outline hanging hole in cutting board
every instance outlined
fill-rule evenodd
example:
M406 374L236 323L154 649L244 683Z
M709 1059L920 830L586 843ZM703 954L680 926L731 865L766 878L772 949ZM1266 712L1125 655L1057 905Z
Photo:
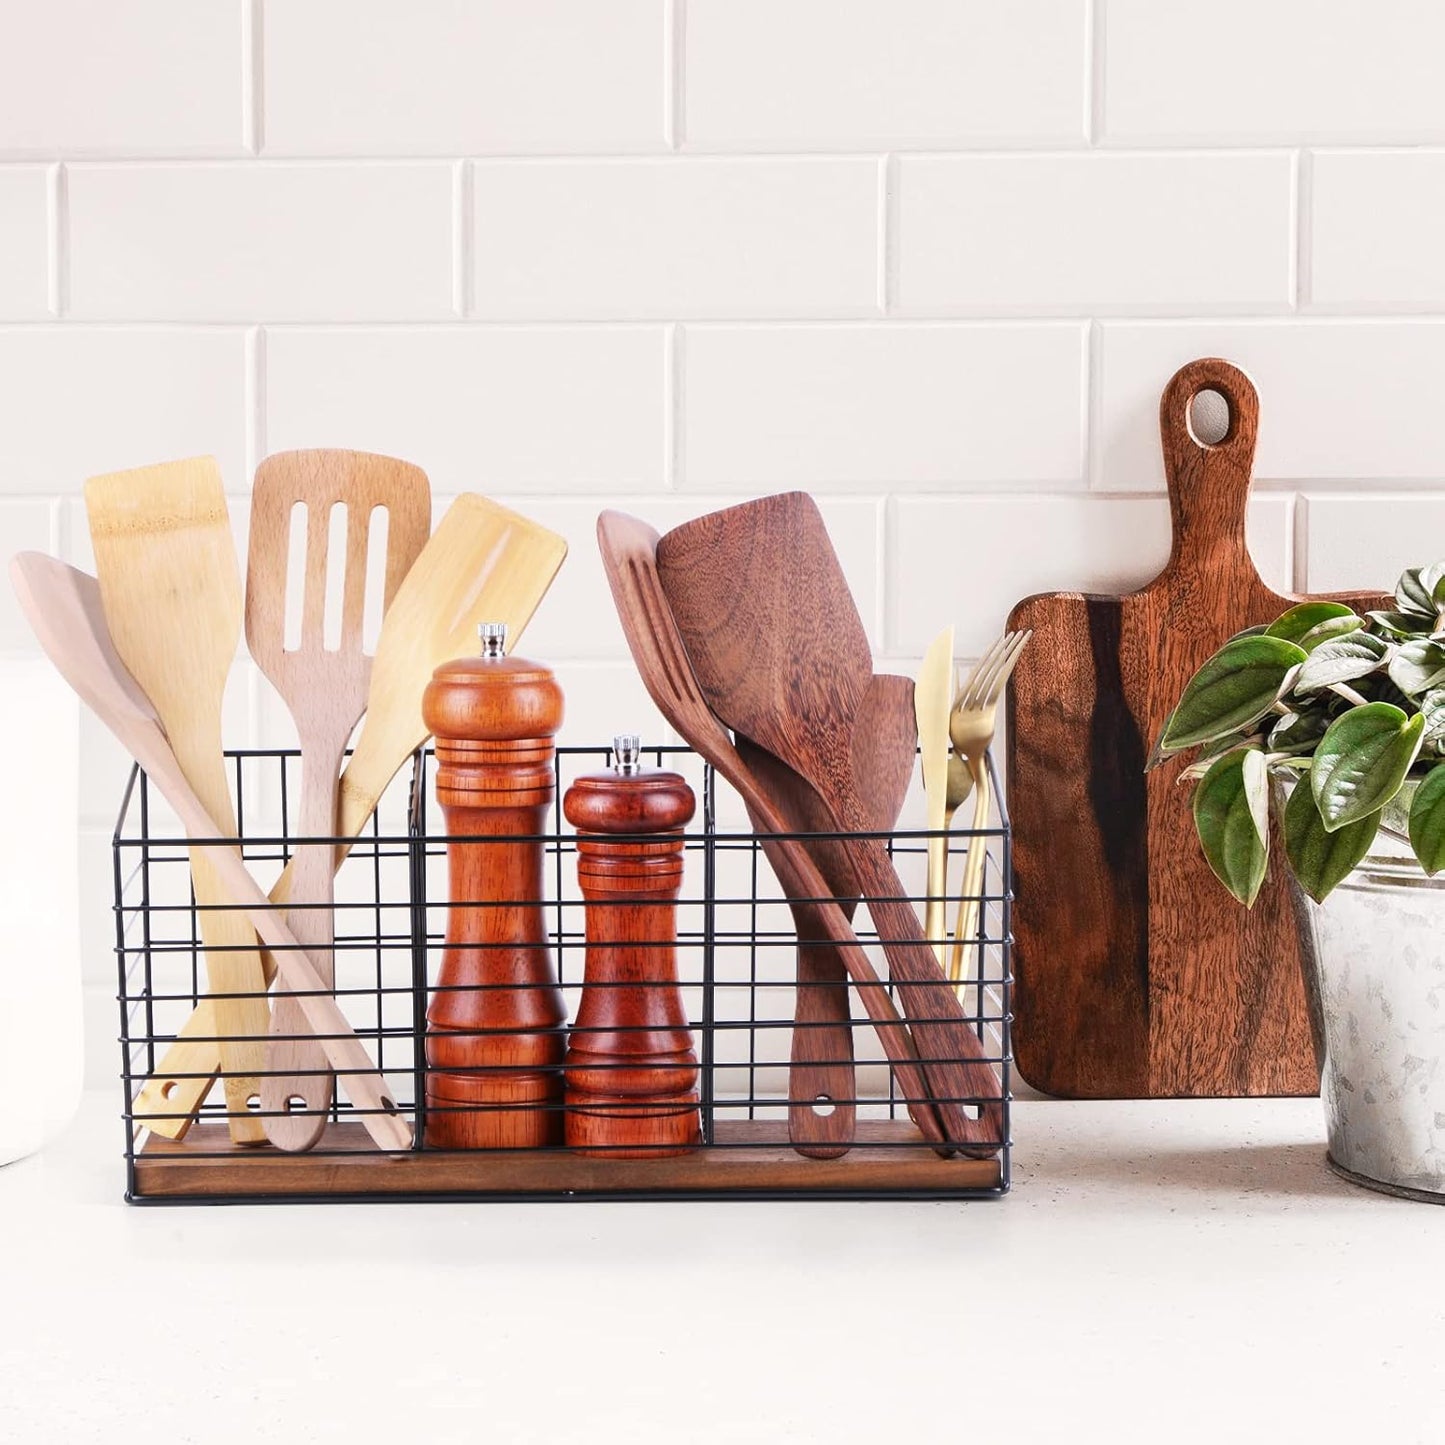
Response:
M1188 406L1188 424L1190 433L1196 442L1204 446L1218 446L1229 434L1231 418L1229 403L1223 394L1213 389L1204 389L1195 394Z
M834 1113L836 1107L830 1096L823 1094L818 1094L811 1107L814 1114L821 1118L829 1117Z

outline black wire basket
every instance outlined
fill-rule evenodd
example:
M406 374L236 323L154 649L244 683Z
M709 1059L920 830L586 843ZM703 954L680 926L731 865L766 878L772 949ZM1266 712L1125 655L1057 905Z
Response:
M700 1148L669 1158L611 1158L564 1148L453 1150L425 1146L426 1013L447 926L447 843L433 795L435 762L430 749L417 753L410 779L394 785L361 838L326 840L350 849L337 874L333 911L336 1001L416 1129L410 1151L380 1151L340 1089L318 1145L300 1154L236 1144L222 1087L213 1082L215 1042L194 1011L207 995L206 957L184 839L138 767L127 785L113 842L127 1199L142 1203L468 1199L689 1198L985 1198L1005 1194L1009 1181L1011 831L1003 804L979 837L986 850L977 932L966 948L970 964L959 994L982 1055L997 1074L999 1101L987 1115L999 1125L969 1156L936 1152L914 1126L877 1037L851 988L857 1123L852 1147L836 1158L805 1157L790 1146L788 1089L798 951L792 915L735 794L686 747L650 747L644 758L685 775L699 799L697 818L684 836L684 881L677 909L677 970L699 1064ZM561 820L560 800L573 778L608 766L610 747L558 748L553 832L535 838L546 857L545 914L556 971L570 1021L581 995L586 945L584 903L576 878L576 840ZM299 840L294 827L301 758L292 750L247 750L229 754L243 856L262 883L279 873ZM923 911L928 832L912 830L883 835L910 899ZM200 1109L168 1109L146 1082L159 1073L194 1083ZM854 929L886 984L887 963L864 904ZM972 834L955 830L949 846L960 858Z

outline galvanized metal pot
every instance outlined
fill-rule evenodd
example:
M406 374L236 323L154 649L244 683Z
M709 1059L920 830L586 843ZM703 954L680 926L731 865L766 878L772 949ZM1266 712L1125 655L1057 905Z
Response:
M1428 879L1408 851L1382 835L1373 853L1319 905L1301 897L1314 939L1311 1002L1323 1043L1322 1099L1327 1117L1330 1164L1341 1174L1365 1186L1445 1205L1445 874Z

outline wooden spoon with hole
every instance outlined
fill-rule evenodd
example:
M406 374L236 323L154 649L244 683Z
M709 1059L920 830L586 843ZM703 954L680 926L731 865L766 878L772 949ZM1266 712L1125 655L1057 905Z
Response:
M221 476L214 458L197 458L90 478L84 489L104 613L118 654L156 710L183 774L222 833L234 836L236 825L222 742L222 697L240 638L242 604L240 580ZM258 1107L269 1015L265 976L252 925L243 913L218 909L227 901L209 850L193 849L190 859L231 1135L236 1143L265 1143ZM177 1105L167 1098L163 1112L177 1112Z
M191 837L213 840L194 849L205 855L223 903L239 903L275 955L289 986L297 992L309 1024L324 1041L325 1055L338 1074L367 1131L381 1149L396 1151L410 1148L413 1132L398 1112L394 1097L303 951L250 874L233 842L216 843L226 837L189 783L163 731L156 710L122 662L109 635L97 580L55 559L29 551L12 559L11 574L17 597L43 649L67 681L138 762L180 818Z
M777 756L814 787L839 829L852 835L869 832L869 819L856 782L852 751L857 719L873 670L866 635L816 504L805 493L791 493L750 502L685 523L660 539L657 548L658 573L703 695L718 718ZM883 944L947 1138L967 1149L993 1152L1002 1141L1001 1083L924 936L918 917L880 841L857 836L844 842Z
M431 497L426 475L417 467L389 457L337 449L277 453L261 463L253 483L244 625L251 655L288 706L297 728L303 762L299 830L301 838L326 839L336 834L340 770L347 743L366 706L373 662L363 645L370 544L376 510L385 514L386 534L380 603L382 616L430 535ZM307 1028L304 1013L282 979L277 981L261 1092L262 1116L269 1140L292 1152L312 1147L325 1131L334 1083L320 1046ZM287 925L306 950L325 987L334 987L333 910L335 859L331 843L299 843L292 858ZM299 504L305 513L305 551L301 579L287 579L293 508ZM288 580L301 602L299 646L286 648ZM339 624L335 646L326 637L327 596L339 593ZM344 509L345 537L339 556L330 547L335 508Z
M399 588L384 618L373 664L366 719L341 779L336 836L355 837L366 824L393 776L429 736L421 715L421 697L437 665L475 647L476 625L484 619L507 623L509 646L522 634L566 555L563 537L478 494L463 494L452 503ZM133 1111L150 1123L147 1113L190 1116L200 1105L217 1059L209 1000L203 1000L138 1096ZM272 888L272 901L283 902L290 896L290 866Z
M856 1133L857 1089L846 968L811 902L789 899L798 940L797 983L789 1081L789 1123L791 1143L797 1152L813 1157L836 1157L848 1151ZM854 741L855 770L871 828L881 833L894 828L913 774L917 737L913 716L913 682L904 676L875 675L863 700ZM764 749L739 734L734 738L740 758L771 796L788 825L800 834L833 832L831 817L811 786ZM860 892L847 850L836 839L819 838L805 843L846 918L852 918ZM764 827L762 820L750 809L754 829Z

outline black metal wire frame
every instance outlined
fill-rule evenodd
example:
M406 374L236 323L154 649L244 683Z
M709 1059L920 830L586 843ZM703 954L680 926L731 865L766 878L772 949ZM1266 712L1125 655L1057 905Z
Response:
M415 1149L425 1147L426 1010L444 937L438 923L447 899L429 894L429 875L455 838L432 830L434 755L426 748L413 761L406 832L385 832L377 814L358 839L310 839L291 833L291 794L299 774L299 755L289 749L231 752L242 854L251 864L280 870L300 843L324 842L349 847L334 905L337 1001L394 1091L399 1107L415 1115ZM786 1144L796 940L785 901L763 859L759 834L719 827L719 782L712 768L683 746L645 748L646 759L684 772L698 784L699 816L684 837L686 864L677 942L679 971L700 1056L698 1082L704 1147L727 1149L717 1124L738 1119L776 1121L775 1140ZM123 798L112 846L128 1200L157 1203L136 1189L139 1121L133 1103L191 1011L207 993L199 909L190 887L187 840L156 830L149 780L135 767ZM981 833L988 845L977 932L968 947L979 963L967 986L968 1020L1001 1081L997 1187L826 1189L815 1197L960 1198L1002 1195L1010 1186L1012 833L995 777L996 818ZM575 885L575 838L561 827L561 799L570 778L610 763L610 747L557 749L555 831L535 838L548 855L546 915L560 985L572 1018L583 982L584 906ZM906 1107L866 1017L854 1010L858 1119L905 1120ZM917 830L880 833L896 863L922 862L931 833ZM890 990L879 934L858 919L854 928ZM225 1123L223 1091L213 1088L199 1115L201 1122ZM257 1202L257 1194L187 1195L190 1202ZM337 1123L362 1115L338 1093L329 1118ZM270 805L271 832L248 826L257 803ZM960 829L950 834L950 849L960 858L972 834ZM907 1138L868 1146L918 1151L928 1146ZM188 1142L187 1157L218 1158L222 1154ZM845 835L810 832L788 836L816 842ZM675 1197L643 1190L601 1197ZM509 906L506 899L465 904L477 908ZM786 1198L811 1198L807 1189L788 1188ZM923 905L921 887L907 901ZM329 1152L325 1136L313 1154ZM977 1100L957 1100L977 1113Z

